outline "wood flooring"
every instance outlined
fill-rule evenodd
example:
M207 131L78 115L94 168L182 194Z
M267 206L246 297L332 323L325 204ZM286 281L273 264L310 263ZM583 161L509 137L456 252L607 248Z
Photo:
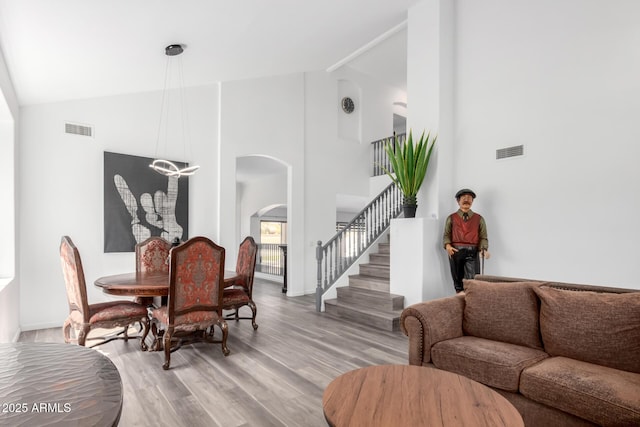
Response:
M195 427L274 426L309 427L327 425L322 412L322 396L325 388L336 377L351 370L372 365L408 363L408 339L400 332L390 332L337 319L315 311L314 296L288 297L281 293L281 285L256 278L253 295L258 308L257 321L259 329L254 331L249 320L228 320L229 330L228 346L231 353L224 358L219 344L198 343L184 346L172 354L170 371L163 371L164 352L141 352L137 340L113 341L94 348L111 358L121 375L125 392L120 427L149 426ZM21 342L63 342L61 327L43 330L23 332L20 337ZM248 315L251 309L243 307L240 315Z

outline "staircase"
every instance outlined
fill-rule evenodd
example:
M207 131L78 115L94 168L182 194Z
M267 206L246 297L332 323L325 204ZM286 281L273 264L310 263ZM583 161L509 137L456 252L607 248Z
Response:
M389 293L390 285L390 242L387 234L387 241L379 244L377 253L371 253L369 257L370 262L359 266L359 274L349 276L349 286L337 287L337 298L325 300L325 313L332 316L371 326L388 331L400 331L399 321L404 305L404 296Z

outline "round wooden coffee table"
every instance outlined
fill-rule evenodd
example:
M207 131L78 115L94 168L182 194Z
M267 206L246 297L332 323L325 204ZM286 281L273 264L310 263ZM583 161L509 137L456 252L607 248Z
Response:
M108 427L117 426L121 415L123 400L123 392L120 374L111 360L96 350L80 346L60 343L14 343L0 345L0 426L93 426Z
M338 377L329 384L323 395L323 407L325 418L331 427L418 426L446 426L515 427L524 426L523 420L517 410L502 396L488 387L462 376L433 368L405 365L384 365L362 368L348 372Z

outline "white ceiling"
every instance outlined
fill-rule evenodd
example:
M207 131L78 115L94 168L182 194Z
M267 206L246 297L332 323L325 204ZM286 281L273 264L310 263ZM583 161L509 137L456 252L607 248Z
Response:
M158 90L163 89L166 61L164 47L177 43L185 45L185 53L181 56L185 86L196 86L228 81L307 71L325 70L349 57L348 65L385 83L406 90L406 30L393 32L369 50L361 49L407 20L407 9L420 0L181 0L0 0L0 44L20 105L26 105ZM286 168L271 159L255 157L237 159L237 181L244 182L268 175L286 173ZM351 196L338 195L338 210L358 211L367 201Z
M0 45L21 105L34 104L156 90L162 90L166 58L163 48L172 43L184 44L187 48L182 56L185 86L194 86L226 81L297 72L327 69L384 33L406 21L407 9L420 0L180 0L0 0ZM383 69L381 79L397 80L402 70ZM363 57L352 63L356 68L371 67ZM394 44L395 35L387 44Z

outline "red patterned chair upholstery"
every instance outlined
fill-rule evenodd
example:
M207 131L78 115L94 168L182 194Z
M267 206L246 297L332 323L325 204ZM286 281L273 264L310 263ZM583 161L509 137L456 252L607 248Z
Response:
M136 260L136 272L160 272L168 274L169 270L168 258L171 247L170 243L161 237L156 236L152 236L135 246Z
M252 298L252 294L257 252L257 245L252 237L249 236L244 239L240 246L236 266L237 279L235 279L232 285L225 288L223 295L223 310L234 310L236 312L226 317L228 319L235 318L236 321L240 319L251 319L255 331L258 327L255 321L257 312L257 308ZM252 317L239 317L239 309L246 305L252 309Z
M61 240L60 249L61 264L65 282L69 308L69 315L63 325L64 340L67 344L72 341L70 331L72 327L77 331L77 344L84 346L89 331L95 328L107 328L126 327L122 337L115 335L107 338L101 337L101 341L91 347L119 338L128 340L127 331L129 325L140 321L144 327L144 331L141 341L142 351L147 349L144 341L149 331L149 321L146 307L140 304L126 300L108 302L92 304L88 304L85 278L79 251L68 236L63 236Z
M171 244L160 236L153 236L140 243L136 244L135 248L136 262L136 272L142 272L149 273L158 272L168 274L169 270L168 256L171 248ZM153 304L153 297L137 297L133 300L143 305L148 306Z
M183 343L194 340L221 343L224 356L230 353L226 345L228 333L228 326L222 315L222 294L224 283L225 250L205 237L195 237L170 250L169 289L167 305L151 309L152 329L155 338L156 348L160 343L158 336L158 329L164 330L162 339L165 356L164 370L170 369L170 353L180 348ZM213 340L213 329L216 324L222 331L222 340ZM172 348L174 338L178 339L177 346Z

